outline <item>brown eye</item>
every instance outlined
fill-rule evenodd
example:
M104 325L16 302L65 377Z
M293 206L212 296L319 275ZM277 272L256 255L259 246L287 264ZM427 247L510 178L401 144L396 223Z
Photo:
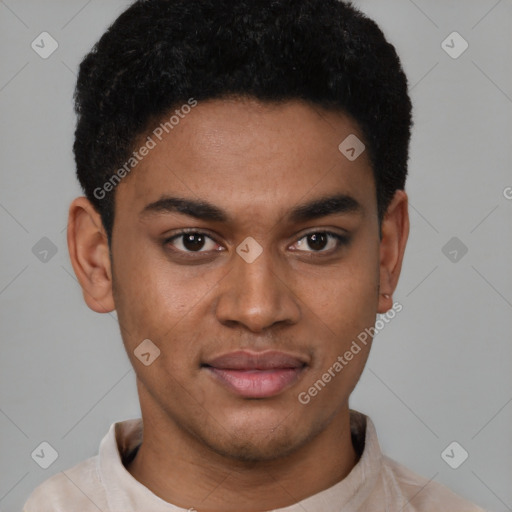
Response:
M315 251L324 249L327 244L328 240L328 236L324 233L314 233L307 236L307 242L309 246Z
M314 232L307 234L297 241L295 245L296 245L298 251L305 252L309 251L316 252L328 252L348 243L348 237L336 233L325 231L320 231L318 232Z
M187 250L194 251L200 250L204 246L205 242L205 237L201 234L192 233L190 234L183 235L183 245Z
M200 232L182 232L164 241L165 245L172 245L176 250L187 253L200 252L206 252L216 250L218 245L212 238L205 234Z

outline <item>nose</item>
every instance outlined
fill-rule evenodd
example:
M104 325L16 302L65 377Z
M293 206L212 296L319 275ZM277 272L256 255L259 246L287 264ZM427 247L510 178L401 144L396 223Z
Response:
M279 264L277 255L272 255L270 250L264 250L254 262L249 263L235 253L234 257L233 266L226 277L220 282L220 293L216 305L216 314L218 321L227 326L242 326L246 329L256 333L262 332L276 324L289 325L297 323L301 316L300 303L293 291L288 274L293 270L284 268L284 264Z

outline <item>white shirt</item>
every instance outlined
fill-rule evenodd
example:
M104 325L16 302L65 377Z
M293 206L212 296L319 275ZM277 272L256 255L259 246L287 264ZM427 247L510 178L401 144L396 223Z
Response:
M354 446L362 453L358 462L344 479L331 487L290 506L276 510L275 512L434 512L486 512L458 496L442 485L419 476L381 453L374 425L370 418L356 411L351 411L351 427ZM53 476L38 486L29 497L22 512L185 512L190 509L180 508L161 499L138 481L129 473L122 463L135 452L142 439L142 419L138 418L113 423L100 445L99 454L86 460L67 470Z

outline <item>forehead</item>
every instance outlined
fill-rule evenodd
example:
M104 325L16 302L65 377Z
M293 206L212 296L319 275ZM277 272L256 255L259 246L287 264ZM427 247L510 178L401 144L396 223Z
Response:
M224 99L200 102L193 108L174 115L173 124L163 124L171 119L172 112L139 140L136 149L150 139L152 147L127 177L118 185L116 193L116 210L129 207L130 211L138 213L148 204L166 195L207 201L212 204L220 204L235 214L251 211L260 213L272 209L281 211L307 198L324 197L329 194L340 193L354 196L363 204L375 200L373 173L365 150L355 159L350 159L338 147L346 140L351 142L363 139L360 129L349 116L297 101L280 104L270 104L251 99Z

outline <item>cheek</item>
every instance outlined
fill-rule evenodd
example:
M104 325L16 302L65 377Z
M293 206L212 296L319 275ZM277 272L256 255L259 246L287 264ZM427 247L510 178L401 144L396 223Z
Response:
M378 273L371 265L359 263L340 266L339 271L329 279L323 280L316 293L309 296L310 321L312 322L310 332L314 333L315 345L315 363L301 390L311 397L315 407L331 411L333 404L344 404L359 379L368 357L371 344L367 329L375 324L378 299L378 290L377 283Z
M351 256L332 268L329 273L319 273L311 280L304 281L309 292L304 292L308 298L308 306L335 334L342 334L363 329L375 321L378 299L379 266L377 249L368 249L364 251L354 251Z
M144 253L127 252L127 256L120 259L119 264L114 263L115 289L115 298L119 321L124 330L123 335L125 343L130 348L146 338L153 339L161 346L165 347L172 343L173 351L182 349L179 344L190 346L189 339L195 331L190 325L197 325L196 319L198 315L204 315L208 302L209 293L215 289L215 285L222 277L219 272L198 272L198 267L179 267L166 260L165 255L149 250Z

